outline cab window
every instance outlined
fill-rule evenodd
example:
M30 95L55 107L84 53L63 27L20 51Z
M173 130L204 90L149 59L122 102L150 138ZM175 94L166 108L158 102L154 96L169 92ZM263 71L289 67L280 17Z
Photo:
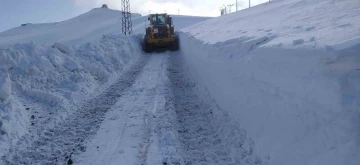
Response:
M166 22L165 21L165 17L160 15L158 15L157 19L156 16L153 16L152 18L152 22L155 24L165 24Z

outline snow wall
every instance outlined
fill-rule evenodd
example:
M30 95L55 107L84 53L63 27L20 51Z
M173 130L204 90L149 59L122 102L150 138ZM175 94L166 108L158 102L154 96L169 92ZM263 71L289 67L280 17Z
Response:
M142 53L140 45L138 42L139 36L131 37L120 35L105 35L99 42L90 42L82 45L78 48L60 43L55 43L51 46L39 44L33 42L20 44L16 44L5 49L0 49L0 156L7 152L9 146L14 144L33 127L54 126L75 109L84 101L98 94L114 81L134 62L139 58ZM35 113L35 116L29 116ZM48 120L52 122L47 124Z
M318 164L337 165L341 164L356 165L360 162L360 110L360 45L356 45L350 48L336 51L330 48L322 50L316 49L295 48L291 49L268 47L257 47L258 42L231 40L222 43L208 44L197 39L187 33L180 32L181 50L180 56L184 59L188 73L203 88L208 91L219 106L228 113L231 118L247 131L247 136L255 141L255 152L262 158L262 164L271 165L287 164L298 165L313 165Z

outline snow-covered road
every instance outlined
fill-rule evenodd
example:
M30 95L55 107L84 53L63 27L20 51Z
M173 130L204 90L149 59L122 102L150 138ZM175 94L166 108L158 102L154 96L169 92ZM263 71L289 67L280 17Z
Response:
M71 19L58 22L35 24L29 23L0 33L0 165L35 164L65 164L70 158L75 164L196 165L253 165L257 164L270 165L359 165L360 159L360 7L360 0L323 0L319 1L303 0L274 0L246 9L212 18L180 15L173 15L174 26L180 37L180 51L148 54L144 55L139 42L144 38L147 16L134 13L132 20L134 35L123 35L119 33L121 11L104 8L96 8Z
M176 128L175 138L176 136L180 144L177 149L182 160L181 164L190 165L237 165L241 164L248 165L254 165L261 164L262 160L254 153L254 141L247 136L247 132L243 130L237 120L232 120L224 110L220 108L209 94L206 88L202 88L194 79L183 60L181 52L179 56L169 56L167 72L171 93L166 99L167 105L166 110L174 112L175 116L168 119L175 118L176 122L172 125Z
M161 92L162 88L163 77L165 69L165 61L168 54L154 54L134 83L129 89L124 92L114 107L112 107L105 120L102 124L95 138L88 142L86 151L73 159L80 165L94 165L105 164L109 165L122 164L143 164L156 165L161 164L161 158L158 150L156 136L154 136L154 130L156 125L154 119L157 109L164 109L164 95L165 93Z
M254 143L246 137L246 132L230 121L224 112L204 93L197 91L197 87L186 74L180 57L182 52L166 52L145 55L137 62L103 93L85 103L81 108L61 124L50 130L41 130L20 140L18 144L12 147L10 152L2 158L6 164L65 164L70 160L76 164L82 165L119 164L154 165L165 164L169 165L202 164L218 164L227 165L245 162L252 164L258 164L262 161L252 153Z

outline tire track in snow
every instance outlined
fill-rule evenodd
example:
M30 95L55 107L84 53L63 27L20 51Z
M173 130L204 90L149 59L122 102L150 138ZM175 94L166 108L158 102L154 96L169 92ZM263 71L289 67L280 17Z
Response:
M241 164L248 165L261 164L261 160L253 153L254 142L250 139L246 139L246 131L240 129L238 125L230 122L229 118L214 105L213 100L204 99L205 95L200 97L199 93L195 92L196 84L190 81L186 76L182 67L182 62L178 55L174 55L169 57L168 74L172 94L167 99L167 111L174 113L176 122L172 121L172 127L177 130L173 136L177 137L180 142L180 147L175 147L182 160L178 163L169 161L167 165L171 164L192 165L236 165Z
M96 165L101 164L112 165L123 164L146 165L157 165L161 164L160 154L158 150L157 139L155 131L156 127L156 118L154 117L157 109L164 109L162 86L162 78L165 68L164 64L167 54L153 54L147 64L137 78L132 87L127 90L118 101L115 106L111 108L94 139L91 139L86 145L88 149L87 151L75 157L75 163L79 165Z
M146 95L147 97L148 103L152 103L145 108L146 110L143 119L143 131L142 138L138 152L137 156L137 160L134 165L157 165L161 163L156 134L156 113L157 109L164 109L164 105L162 105L162 99L166 93L161 92L162 85L163 81L164 63L168 55L167 53L163 53L159 54L155 53L152 55L152 59L149 63L149 65L144 69L148 71L147 75L147 79L143 78L142 84L148 91Z
M211 108L204 103L199 101L198 97L192 90L194 83L189 82L183 73L180 63L176 57L171 57L168 72L169 78L172 85L171 87L173 94L168 101L174 103L173 107L176 113L177 121L178 136L181 144L182 156L185 165L209 164L214 165L216 164L227 165L231 164L231 159L228 155L224 147L221 145L220 140L216 133L216 129L211 121Z
M121 97L124 90L130 87L135 81L137 76L142 70L149 58L147 55L143 57L140 57L139 61L132 65L119 79L119 80L109 87L105 92L90 100L80 108L77 112L70 116L57 126L52 129L46 130L38 133L38 137L33 138L37 140L32 141L32 139L23 139L15 146L10 149L10 152L2 157L3 162L7 165L14 164L31 164L29 165L38 164L47 165L62 164L66 164L66 161L73 155L85 151L86 149L83 145L85 139L92 137L97 131L107 111L115 104L119 97Z

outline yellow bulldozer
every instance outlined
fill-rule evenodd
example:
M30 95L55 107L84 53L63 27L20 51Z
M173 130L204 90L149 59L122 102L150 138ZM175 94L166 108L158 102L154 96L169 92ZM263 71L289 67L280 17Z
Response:
M158 49L164 49L164 48L168 49L172 51L178 51L179 49L179 37L175 32L172 20L172 17L166 13L159 13L161 14L155 13L157 14L150 14L148 18L149 24L149 25L146 29L146 33L143 40L142 44L142 48L144 52L149 53L154 51Z

